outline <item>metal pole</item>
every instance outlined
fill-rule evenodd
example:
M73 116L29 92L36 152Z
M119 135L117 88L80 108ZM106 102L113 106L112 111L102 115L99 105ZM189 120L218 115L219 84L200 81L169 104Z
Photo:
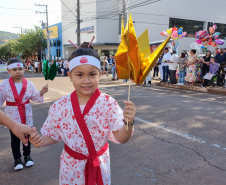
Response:
M48 13L47 6L49 5L45 5L46 7L46 14L47 28L46 27L47 31L47 43L48 55L48 59L51 60L51 56L50 45L50 38L48 24Z
M126 26L127 19L126 10L126 5L125 0L122 0L123 6L123 18L124 26Z
M80 2L81 1L77 0L77 46L80 46Z

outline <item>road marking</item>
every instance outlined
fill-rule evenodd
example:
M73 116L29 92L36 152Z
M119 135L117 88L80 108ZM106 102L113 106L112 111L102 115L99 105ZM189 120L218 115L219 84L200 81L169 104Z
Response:
M58 90L51 88L47 88L50 90L56 92L60 93L58 94L66 95L70 94L70 93L63 91Z
M222 150L226 151L226 148L222 147L218 144L216 144L208 142L203 139L190 134L185 133L181 133L177 131L176 130L175 128L165 127L167 126L163 125L156 124L150 121L147 121L141 118L135 117L134 119L140 122L147 124L151 126L165 131L179 136L187 139L193 141L203 144L209 144L207 145L213 146L219 149L223 149Z
M221 102L216 100L215 98L210 98L202 99L200 96L199 98L193 97L190 96L194 95L203 95L201 94L210 95L206 93L195 93L197 94L192 94L189 96L190 95L186 95L180 94L181 97L191 98L195 100L204 101L214 102L224 104L226 104L226 100ZM160 89L152 88L149 89L155 91L160 91ZM164 91L164 93L166 92L168 91ZM171 94L169 95L173 95L175 94Z

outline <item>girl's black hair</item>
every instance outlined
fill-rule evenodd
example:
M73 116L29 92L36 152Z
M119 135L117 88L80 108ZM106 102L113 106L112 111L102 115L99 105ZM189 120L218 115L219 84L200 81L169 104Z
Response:
M86 55L92 56L98 59L99 61L100 59L100 57L98 53L94 50L93 49L93 48L90 44L90 48L89 46L88 48L89 42L84 42L80 45L79 49L75 50L70 56L68 59L68 62L74 58L79 56Z
M207 50L206 55L207 58L207 52L210 52L210 56L208 57L211 57L211 51L209 50Z
M17 58L11 58L7 61L7 65L9 65L15 63L22 63L23 65L24 66L25 66L23 61Z

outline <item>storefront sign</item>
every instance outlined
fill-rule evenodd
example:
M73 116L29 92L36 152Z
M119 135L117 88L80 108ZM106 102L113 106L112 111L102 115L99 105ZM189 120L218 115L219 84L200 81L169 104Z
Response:
M7 65L5 64L0 64L0 72L7 72Z
M90 26L90 27L81 28L80 31L80 33L88 33L86 34L94 33L94 26ZM75 34L77 34L77 30L76 28Z
M50 27L49 28L50 39L53 39L58 38L58 25ZM43 32L45 36L46 39L47 37L47 33L46 29L43 29Z

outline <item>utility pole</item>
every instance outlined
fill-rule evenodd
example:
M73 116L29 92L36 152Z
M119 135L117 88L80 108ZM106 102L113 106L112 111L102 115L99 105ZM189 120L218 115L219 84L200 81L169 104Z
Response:
M123 17L124 27L126 26L127 19L126 8L126 4L125 0L122 0L123 6L123 14L122 12Z
M46 19L47 27L46 25L47 39L47 47L48 53L47 57L50 61L51 57L50 44L50 43L49 27L48 26L48 8L47 10L48 6L49 5L39 5L35 4L35 6L45 6L46 8L46 12L40 12L36 11L36 15L38 13L45 13L46 15Z
M80 21L81 23L80 18L80 2L81 1L77 0L77 45L79 48L80 44L81 41L80 40Z
M15 28L21 28L21 35L22 33L22 27L12 27Z

